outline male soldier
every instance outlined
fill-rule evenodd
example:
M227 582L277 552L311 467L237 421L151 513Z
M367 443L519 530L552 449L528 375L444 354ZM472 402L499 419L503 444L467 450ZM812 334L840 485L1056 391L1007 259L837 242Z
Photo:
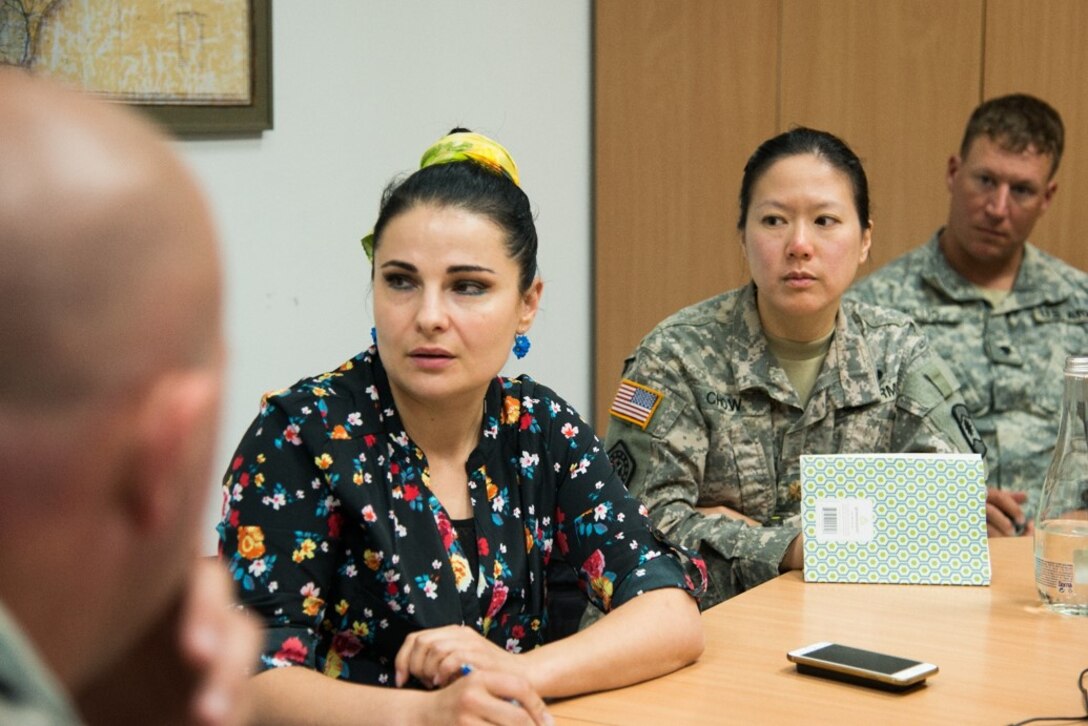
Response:
M932 346L953 369L976 429L985 445L988 474L987 522L990 536L1027 534L1057 436L1065 356L1088 351L1088 276L1026 242L1035 224L1049 206L1058 186L1054 178L1062 155L1064 131L1060 115L1044 101L1021 93L984 101L970 116L958 154L949 158L946 179L950 196L948 220L927 244L895 260L854 286L851 297L905 311L924 329Z
M159 135L124 109L97 102L8 68L0 70L0 385L0 723L36 724L173 722L226 723L235 718L245 669L256 658L257 630L229 606L230 588L224 574L211 561L197 566L198 526L207 490L222 376L219 274L214 231L205 202L187 172Z

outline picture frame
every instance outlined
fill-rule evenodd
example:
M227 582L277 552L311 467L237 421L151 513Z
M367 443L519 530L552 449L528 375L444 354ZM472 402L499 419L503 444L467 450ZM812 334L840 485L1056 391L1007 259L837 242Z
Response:
M253 136L273 128L272 80L271 56L272 52L271 30L272 16L271 0L250 0L251 66L251 95L249 105L173 105L139 104L134 106L151 117L175 135L184 138L194 138L214 136Z

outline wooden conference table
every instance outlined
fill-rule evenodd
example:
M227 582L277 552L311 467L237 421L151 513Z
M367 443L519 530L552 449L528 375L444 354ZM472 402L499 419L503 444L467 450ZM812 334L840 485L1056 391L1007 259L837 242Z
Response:
M664 677L630 687L551 703L549 709L558 724L688 724L711 723L768 724L1006 724L1036 716L1084 714L1084 703L1076 684L1079 672L1088 666L1088 619L1052 613L1040 604L1034 587L1032 537L990 540L992 583L990 587L826 584L805 583L800 572L787 573L703 613L707 649L697 663ZM895 694L799 674L786 658L786 651L817 641L831 641L937 664L940 671L918 690Z

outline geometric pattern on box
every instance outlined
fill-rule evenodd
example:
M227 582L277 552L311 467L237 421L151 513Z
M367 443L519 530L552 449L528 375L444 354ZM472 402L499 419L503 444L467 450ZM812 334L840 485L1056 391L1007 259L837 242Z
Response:
M804 575L805 582L983 585L991 583L985 512L986 487L983 460L976 454L840 454L801 456L801 474Z

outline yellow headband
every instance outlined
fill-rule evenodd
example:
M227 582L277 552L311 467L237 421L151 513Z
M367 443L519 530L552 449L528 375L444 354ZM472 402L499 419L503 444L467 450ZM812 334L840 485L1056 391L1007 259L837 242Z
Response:
M517 166L507 150L499 143L481 134L470 132L456 132L443 137L429 147L421 157L420 169L448 163L471 161L499 175L506 177L516 185L521 186ZM369 261L373 264L374 244L374 236L372 232L360 240Z

